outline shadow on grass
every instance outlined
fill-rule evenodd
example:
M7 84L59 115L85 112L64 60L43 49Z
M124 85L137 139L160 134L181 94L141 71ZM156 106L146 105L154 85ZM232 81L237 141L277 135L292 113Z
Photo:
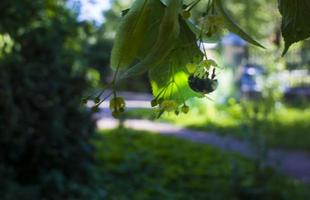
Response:
M125 129L117 129L110 131L105 131L100 133L101 137L94 141L97 148L97 158L101 181L107 191L107 199L132 199L136 200L163 199L192 199L199 200L210 199L214 200L231 199L293 199L304 200L309 199L310 195L305 186L275 173L274 171L268 168L263 168L257 167L254 163L235 154L225 153L207 146L196 144L176 138L141 132Z

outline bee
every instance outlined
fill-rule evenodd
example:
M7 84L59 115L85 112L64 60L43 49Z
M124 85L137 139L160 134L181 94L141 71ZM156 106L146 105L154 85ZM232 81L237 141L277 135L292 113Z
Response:
M218 85L218 82L216 78L215 80L215 67L212 72L212 74L210 78L209 77L209 72L206 72L205 76L204 76L201 78L193 74L189 76L188 81L188 83L190 87L193 91L205 94L211 93L211 92L215 91Z

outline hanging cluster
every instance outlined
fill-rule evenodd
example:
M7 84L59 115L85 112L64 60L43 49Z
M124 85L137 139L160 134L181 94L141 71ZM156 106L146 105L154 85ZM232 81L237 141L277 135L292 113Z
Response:
M191 75L189 76L188 81L190 88L197 92L204 94L208 94L217 89L218 83L217 79L215 79L216 75L215 73L218 66L214 60L208 59L210 60L205 60L203 61L197 66L192 63L187 64L187 69ZM210 73L211 69L212 67L212 73L211 71Z
M169 99L165 99L162 97L162 93L159 94L159 95L154 98L151 102L151 105L154 109L154 107L158 107L158 116L156 117L160 117L164 112L173 112L177 115L181 114L180 113L180 112L186 114L189 112L189 106L184 102L181 106L174 100Z
M123 98L121 97L113 97L110 101L110 106L109 104L110 109L112 112L112 116L116 118L120 116L125 110L125 102Z
M101 99L101 93L94 101L95 105L93 110L98 110L99 105L110 96L114 94L110 102L110 108L114 117L118 117L125 110L125 101L121 98L116 96L116 91L117 83L129 77L138 75L147 72L149 76L150 81L154 98L151 103L152 107L157 107L159 111L159 116L165 112L173 112L178 115L180 113L188 113L189 108L186 102L189 99L195 97L201 98L212 92L217 88L218 82L216 78L216 72L217 64L212 60L208 59L202 43L206 39L219 33L224 27L228 28L231 32L235 32L248 42L256 45L261 46L241 29L229 16L226 12L223 6L222 0L209 0L205 11L202 15L201 23L193 24L191 20L191 11L201 0L194 0L186 6L182 0L166 0L163 2L160 0L135 0L131 8L123 12L123 16L116 34L115 40L111 55L111 68L115 70L114 76L110 85L112 92Z

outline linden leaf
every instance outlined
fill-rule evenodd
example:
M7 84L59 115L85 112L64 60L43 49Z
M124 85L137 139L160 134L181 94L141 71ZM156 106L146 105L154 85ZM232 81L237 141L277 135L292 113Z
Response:
M132 64L136 57L138 52L143 45L146 40L148 40L148 36L147 32L155 19L159 18L163 15L164 11L164 5L160 1L156 0L136 0L130 9L126 13L122 18L116 34L115 40L112 51L111 58L111 67L115 69L120 68L120 69L125 68Z
M122 75L121 78L122 79L135 75L140 74L157 65L161 63L169 54L174 47L180 32L180 27L178 19L178 15L182 5L182 0L171 0L168 5L165 9L165 13L162 19L160 24L158 36L156 41L154 45L148 52L148 53L140 62L133 66Z
M282 16L282 23L281 28L282 34L284 38L285 43L285 47L282 55L285 55L291 45L296 42L303 40L309 37L310 37L310 1L308 0L279 0L279 10Z
M258 46L262 48L266 48L265 47L252 38L252 37L241 28L238 25L228 14L224 8L222 1L223 0L214 0L215 5L218 11L224 18L225 24L228 30L238 35L243 39L248 42L254 45Z
M149 75L152 87L153 95L156 97L160 96L160 98L166 99L173 100L179 105L183 103L188 99L194 97L202 97L202 95L193 91L188 85L188 81L189 73L187 72L186 65L189 63L196 61L201 62L203 55L198 46L196 42L196 38L194 33L190 29L184 20L185 19L180 19L180 35L175 49L173 49L168 58L164 60L161 64L153 68L149 71Z

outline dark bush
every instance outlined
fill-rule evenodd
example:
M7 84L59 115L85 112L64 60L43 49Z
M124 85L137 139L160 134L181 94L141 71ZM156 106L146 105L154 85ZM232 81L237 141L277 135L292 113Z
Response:
M73 14L69 12L61 1L31 1L21 7L19 1L4 0L1 4L6 6L7 15L2 17L0 24L0 34L7 34L11 37L13 44L11 51L0 54L0 187L0 200L7 200L50 200L85 199L90 200L99 198L99 191L96 187L95 174L93 167L93 148L89 142L94 132L90 114L81 105L81 99L88 86L83 67L79 67L77 60L80 52L79 47L78 31L79 27ZM9 21L16 18L16 22ZM28 8L33 10L29 13Z

